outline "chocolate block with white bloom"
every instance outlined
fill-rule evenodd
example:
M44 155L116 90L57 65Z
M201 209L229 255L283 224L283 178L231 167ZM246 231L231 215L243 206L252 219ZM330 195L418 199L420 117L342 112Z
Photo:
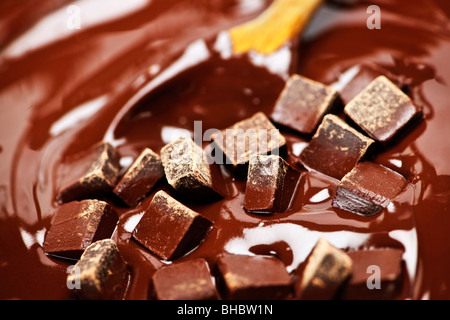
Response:
M212 138L214 142L225 156L225 163L230 164L240 177L242 175L246 176L248 163L252 155L261 155L274 154L279 155L286 144L286 140L263 112L258 112L252 116L236 123L230 127L212 135Z
M296 74L288 80L284 89L280 95L270 116L273 121L304 134L312 134L322 119L324 115L336 109L340 102L338 91L332 87Z
M296 290L298 296L302 299L317 299L326 300L335 298L337 292L351 274L352 268L352 260L345 252L333 246L324 238L319 238L315 246L308 257L301 277L301 281L297 282Z
M164 175L164 169L159 155L154 152L150 149L146 147L142 152L136 160L135 160L122 177L114 189L114 193L128 205L132 207L136 206L148 193Z
M111 237L116 227L118 220L118 216L114 209L107 203L103 201L86 199L81 201L74 201L63 204L57 208L51 221L51 225L45 236L43 247L45 253L56 256L74 259L78 259L86 248L95 241Z
M291 166L281 157L273 155L252 155L250 159L244 199L244 209L254 213L264 213L268 214L278 212L284 212L288 209L301 173Z
M282 299L290 297L292 289L292 282L284 264L275 257L263 256L251 256L241 255L225 254L218 259L216 266L218 273L219 283L225 299L233 299L237 300L244 299Z
M152 277L153 286L155 291L156 298L160 300L215 300L219 298L218 293L212 279L207 262L201 258L195 259L169 265L157 270Z
M340 180L346 174L351 171L356 164L366 155L374 141L357 131L340 118L334 115L328 114L324 118L315 134L307 146L300 155L300 161L306 167Z
M74 292L77 297L81 299L98 300L119 300L124 299L129 280L130 272L128 266L123 259L114 241L110 239L104 239L93 243L86 249L80 259L71 270L67 278L67 283Z
M161 158L166 178L169 184L182 195L198 199L203 199L214 198L222 196L221 190L217 188L214 179L218 179L212 170L207 158L206 154L203 149L194 142L191 138L185 137L180 137L179 139L165 146L161 149Z
M333 199L332 206L338 208L361 215L373 215L379 213L382 209L387 207L391 201L401 192L407 181L402 175L384 166L366 161L361 162L340 181L335 195Z
M200 214L187 207L172 197L164 191L158 191L154 196L148 208L133 231L132 237L150 251L161 258L167 260L172 260L181 256L196 247L205 237L212 226L212 222L207 219Z
M379 76L374 80L345 106L344 111L353 121L373 139L385 145L396 137L422 117L422 112L401 89L384 76Z
M87 150L79 153L65 160L59 169L58 175L60 176L60 187L57 198L60 202L67 202L75 200L90 199L97 199L102 198L111 194L119 175L120 166L119 161L119 155L113 146L105 141Z

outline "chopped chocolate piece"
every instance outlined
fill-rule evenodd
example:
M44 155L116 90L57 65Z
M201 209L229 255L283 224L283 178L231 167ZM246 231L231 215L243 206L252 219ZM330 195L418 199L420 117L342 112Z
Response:
M269 154L279 154L281 148L286 145L286 139L280 134L278 129L274 126L264 113L259 112L247 119L243 120L220 132L215 133L211 136L215 143L222 151L226 155L226 164L231 164L236 169L240 169L248 164L250 156L256 154L262 155Z
M179 202L164 191L158 191L154 196L148 208L132 233L132 237L153 253L162 258L168 260L172 260L184 254L198 245L209 230L212 225L210 221L198 213L190 209Z
M81 200L87 198L99 198L110 193L115 186L119 173L119 156L114 147L107 143L102 143L87 151L76 155L64 163L61 168L60 175L62 180L60 190L57 196L58 201L63 202L67 202L75 200Z
M403 87L400 77L394 74L378 65L365 63L365 64L356 65L348 70L347 72L352 74L351 78L340 91L340 95L344 104L347 104L356 96L362 91L374 80L379 76L384 75L399 87Z
M366 161L362 161L354 168L347 175L343 177L338 186L335 195L333 199L332 206L338 208L358 214L365 215L373 215L379 213L383 208L387 207L391 200L401 192L407 181L403 176L381 165Z
M374 141L355 130L338 117L334 115L328 114L324 118L317 131L306 148L300 153L300 161L306 167L320 172L340 180L346 174L362 159Z
M255 256L235 255L227 254L220 257L217 262L217 266L219 280L226 299L281 299L288 298L291 294L291 279L284 265L281 261L273 257Z
M307 259L302 276L301 281L297 283L297 294L302 299L319 299L323 300L332 299L336 296L337 291L348 278L351 273L352 267L352 261L348 255L343 251L334 247L324 238L320 238Z
M203 259L199 258L166 266L156 271L152 278L153 284L157 299L162 300L215 300L219 298L218 293L212 279L207 262Z
M43 245L44 252L52 255L74 259L78 259L86 248L92 243L100 239L110 238L116 226L118 220L118 216L114 209L104 201L87 199L79 202L75 201L63 204L57 209L53 216L49 230L47 231Z
M244 208L248 211L256 213L268 213L283 212L288 209L298 181L300 176L300 172L293 168L281 157L273 155L253 155L250 158L244 201Z
M132 207L136 206L148 193L154 186L164 175L164 169L159 155L154 152L150 149L146 148L127 170L114 189L114 193L128 205Z
M373 81L361 92L345 106L344 111L353 121L371 137L383 144L387 144L402 129L408 124L419 118L423 113L414 105L409 97L403 92L397 86L384 76L379 76Z
M288 80L284 89L276 102L273 112L270 117L275 122L302 133L309 134L313 133L322 119L324 115L334 109L339 102L339 98L338 91L332 87L295 74Z
M161 150L161 158L167 180L172 187L184 195L197 198L203 198L214 197L221 194L215 190L213 183L210 166L204 150L194 142L191 138L185 137L180 137L179 139L165 146Z
M402 285L403 275L402 257L403 251L399 249L387 248L377 249L353 251L347 253L353 261L353 267L352 274L342 291L340 298L343 299L359 300L366 299L394 299L401 289Z
M97 300L103 299L106 300L120 300L124 298L129 279L129 270L127 265L123 259L114 241L110 239L106 239L97 241L88 246L82 255L79 261L75 264L67 278L67 283L72 285L78 298L82 299Z

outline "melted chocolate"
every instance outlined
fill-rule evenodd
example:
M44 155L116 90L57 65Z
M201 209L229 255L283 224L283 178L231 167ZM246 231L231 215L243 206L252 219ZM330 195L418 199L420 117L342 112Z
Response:
M67 267L73 263L45 255L42 249L43 238L50 225L51 213L57 206L58 166L64 159L103 140L114 143L123 158L136 157L146 147L159 150L183 129L194 132L194 121L202 121L202 131L212 128L223 129L260 111L269 115L287 79L287 73L276 74L254 64L248 56L223 58L224 51L215 49L218 32L258 15L270 2L265 0L259 8L244 7L238 1L172 0L141 2L142 7L103 23L87 25L78 30L64 31L59 39L41 44L35 33L33 39L39 43L27 49L26 35L37 24L60 10L66 19L65 2L45 0L39 10L9 0L1 4L0 69L0 201L0 298L39 299L68 299L74 296L66 285ZM450 53L450 6L447 0L416 0L413 6L408 0L382 1L359 1L346 7L337 1L327 3L320 9L298 46L294 46L288 71L328 84L336 83L343 72L353 65L368 62L375 63L395 74L407 85L413 102L424 110L424 120L395 145L382 152L373 160L404 175L411 184L387 208L374 217L360 217L330 206L338 182L319 173L305 171L289 210L271 217L248 214L242 207L246 181L233 179L223 167L223 174L231 196L206 204L193 203L188 206L212 221L215 227L201 245L178 260L203 258L212 266L223 253L251 254L255 253L272 254L280 257L289 272L293 272L305 259L320 236L327 238L333 245L348 250L372 247L391 247L403 249L407 272L406 283L397 298L420 298L443 299L450 297L450 243L448 239L450 182L449 145L445 138L450 136L448 99L450 72L447 61ZM124 260L131 266L132 276L126 299L147 299L151 275L165 263L131 239L131 232L150 201L151 195L134 210L115 204L120 219L114 236ZM298 155L309 139L289 132L283 132L288 143L288 162L297 166ZM370 30L366 27L367 7L373 4L380 5L382 17L381 30ZM192 65L184 70L177 69L177 60ZM171 190L162 183L157 189Z

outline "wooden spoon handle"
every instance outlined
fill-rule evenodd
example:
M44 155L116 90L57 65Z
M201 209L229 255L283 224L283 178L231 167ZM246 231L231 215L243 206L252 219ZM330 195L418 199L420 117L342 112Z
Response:
M323 0L275 0L269 8L256 18L250 21L230 29L229 32L233 46L234 53L238 54L247 52L251 50L267 55L272 53L279 49L285 42L300 34L303 30L312 16Z

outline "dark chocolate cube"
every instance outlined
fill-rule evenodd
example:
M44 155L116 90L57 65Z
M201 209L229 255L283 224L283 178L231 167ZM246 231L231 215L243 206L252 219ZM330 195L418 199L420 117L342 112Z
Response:
M111 193L117 181L120 167L119 162L119 155L113 146L108 143L102 143L84 152L82 152L68 159L64 163L60 169L59 174L61 177L61 186L57 198L60 202L66 202L88 198L96 199L101 198Z
M373 215L378 213L389 205L390 201L394 198L401 192L407 181L403 176L392 170L381 165L370 162L362 161L340 181L335 195L333 199L332 206L338 208L361 215Z
M179 202L164 191L158 191L154 196L148 208L135 228L132 234L133 238L149 250L161 258L168 260L172 260L186 253L199 244L209 230L212 225L210 221L198 213L190 209Z
M226 163L231 165L240 171L248 164L251 155L279 154L281 149L286 145L286 139L280 134L278 129L274 126L264 113L258 112L251 117L241 121L226 129L211 136L215 143L222 151L226 158Z
M308 145L300 155L300 161L306 167L335 178L339 180L353 168L365 155L369 148L375 141L365 136L347 124L341 119L335 115L327 114L324 118L315 134Z
M114 193L128 205L132 207L136 206L148 193L154 186L164 175L164 169L159 155L154 152L150 149L146 148L142 152L129 168L120 180L114 189Z
M183 195L196 198L204 198L215 197L221 194L215 188L210 166L205 151L190 138L184 137L180 137L179 139L165 146L161 150L161 158L167 181L172 187Z
M403 251L399 249L389 248L382 248L378 249L372 249L353 251L347 253L353 262L352 274L345 286L340 297L341 299L360 300L378 300L395 299L400 292L402 288L404 272L404 267L402 261Z
M406 126L416 121L422 114L418 107L414 105L410 98L392 82L384 76L379 76L345 106L344 111L355 123L371 137L383 144L387 144Z
M63 204L57 209L53 216L49 230L47 231L43 245L44 252L48 254L67 258L78 259L86 248L95 241L111 237L118 221L118 216L114 209L104 201L87 199L79 202L75 201Z
M297 295L302 299L319 299L324 300L333 299L336 295L338 290L348 278L352 271L352 260L345 252L333 246L324 238L320 238L311 252L307 259L306 264L303 270L301 281L298 282L296 287Z
M247 300L256 299L283 299L288 298L291 294L292 289L291 279L283 263L275 257L257 256L233 255L227 254L220 257L217 262L217 267L220 284L222 285L225 299Z
M219 298L218 293L212 279L207 262L203 259L199 258L197 259L189 260L182 262L169 265L157 270L154 274L152 278L153 285L157 299L162 300L215 300Z
M75 264L67 278L67 283L71 285L71 289L75 291L76 296L81 299L98 300L119 300L124 299L125 294L129 280L130 273L127 265L123 259L114 241L110 239L106 239L97 241L88 246L82 255L79 261Z
M273 111L270 117L275 122L304 134L312 134L322 120L323 116L333 110L339 102L339 98L338 91L334 88L312 80L299 75L293 75L287 82L285 87L278 99L276 103Z
M403 87L400 77L379 66L375 64L370 64L366 63L364 64L356 65L345 72L348 77L351 72L351 78L340 91L340 96L344 104L348 104L351 100L367 87L370 83L378 77L384 75L395 84L400 87Z
M250 159L244 199L244 209L254 213L266 213L285 212L289 206L297 185L298 180L300 176L300 172L293 168L281 157L273 155L252 155Z

